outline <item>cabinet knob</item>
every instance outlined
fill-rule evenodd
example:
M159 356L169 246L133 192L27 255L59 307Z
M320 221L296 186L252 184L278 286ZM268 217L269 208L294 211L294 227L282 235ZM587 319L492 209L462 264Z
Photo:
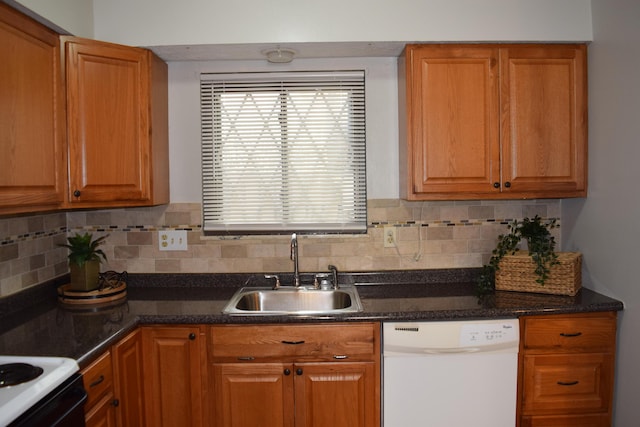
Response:
M81 196L81 192L79 190L75 190L73 193L74 198L75 197L79 197Z
M285 369L284 370L284 375L287 376L291 374L291 370L287 368Z
M498 182L494 182L494 183L493 185L495 189L500 188L500 183Z
M196 338L196 334L194 333L190 333L188 337L190 341L191 340L195 340Z
M303 370L302 368L298 368L297 370L296 368L296 373L297 375L301 375L303 374Z
M119 401L118 399L114 399L112 402L112 404L114 407L118 407L119 405Z
M510 188L511 187L511 183L507 181L508 182L504 182L506 183L504 184L506 188Z

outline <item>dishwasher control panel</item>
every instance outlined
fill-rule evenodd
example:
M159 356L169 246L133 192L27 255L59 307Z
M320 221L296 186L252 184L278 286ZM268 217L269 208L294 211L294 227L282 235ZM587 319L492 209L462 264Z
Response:
M518 319L500 319L496 320L450 321L418 322L383 322L383 351L418 353L427 353L444 352L448 353L484 351L497 351L508 348L517 349L519 345L519 324Z
M460 345L464 347L478 345L491 345L500 343L518 341L518 328L508 322L498 322L494 323L471 323L462 325L460 329Z

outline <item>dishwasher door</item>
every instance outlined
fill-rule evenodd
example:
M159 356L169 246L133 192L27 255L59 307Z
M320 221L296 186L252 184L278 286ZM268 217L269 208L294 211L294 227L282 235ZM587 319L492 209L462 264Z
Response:
M519 326L517 318L485 321L426 322L411 323L401 322L383 324L383 417L384 427L514 427L516 420L517 379L519 338Z

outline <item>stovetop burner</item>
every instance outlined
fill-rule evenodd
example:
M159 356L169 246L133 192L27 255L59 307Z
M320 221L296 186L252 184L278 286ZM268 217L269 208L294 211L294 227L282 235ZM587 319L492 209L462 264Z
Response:
M24 363L8 363L6 364L0 364L0 388L20 384L35 379L43 373L43 368Z

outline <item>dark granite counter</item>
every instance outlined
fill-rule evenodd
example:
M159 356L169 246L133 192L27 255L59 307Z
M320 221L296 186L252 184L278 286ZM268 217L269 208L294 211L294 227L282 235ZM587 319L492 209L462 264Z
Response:
M236 290L243 285L265 285L262 275L130 275L127 300L100 307L70 307L57 303L55 293L56 283L19 295L0 299L0 355L60 356L75 358L82 367L139 324L177 324L321 322L453 320L518 317L526 315L571 313L621 310L623 306L621 302L584 288L574 297L511 292L499 292L479 299L475 294L475 269L456 270L430 270L419 272L347 273L341 276L341 282L355 284L358 288L364 310L358 313L318 316L231 316L222 314L223 307ZM283 274L284 284L289 279Z

